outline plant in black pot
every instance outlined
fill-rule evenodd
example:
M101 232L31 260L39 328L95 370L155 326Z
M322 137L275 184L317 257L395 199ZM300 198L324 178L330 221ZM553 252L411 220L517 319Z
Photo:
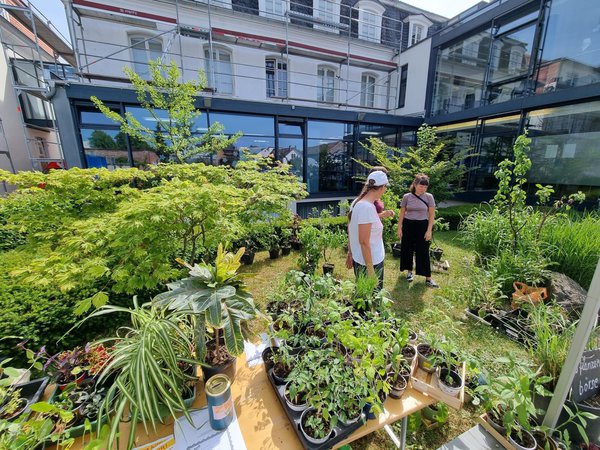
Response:
M307 274L313 275L321 256L322 248L319 242L321 230L311 225L303 225L299 232L298 237L302 247L302 251L299 258L298 263L301 271Z
M197 358L205 363L202 367L205 379L217 373L226 373L232 381L235 377L235 357L244 351L244 338L243 323L261 315L245 285L237 273L244 248L240 249L235 254L227 252L220 243L214 265L202 264L187 266L190 270L189 277L167 285L170 290L154 297L153 303L172 310L190 313L195 316L195 341ZM208 328L212 329L212 339L206 342Z
M346 234L335 230L330 227L324 226L326 227L321 228L317 243L321 250L321 255L323 259L323 274L332 274L334 269L334 264L329 261L331 261L332 251L337 248L340 248L347 243L347 238Z
M281 226L279 233L279 237L282 256L286 256L290 254L292 248L290 240L292 236L292 229L286 226Z

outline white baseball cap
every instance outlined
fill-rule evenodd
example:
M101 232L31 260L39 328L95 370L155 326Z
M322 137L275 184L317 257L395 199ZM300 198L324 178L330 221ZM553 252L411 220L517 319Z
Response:
M367 183L371 180L375 181L374 182L374 186L384 186L389 184L388 178L386 174L382 171L375 171L371 173L370 173L367 178Z

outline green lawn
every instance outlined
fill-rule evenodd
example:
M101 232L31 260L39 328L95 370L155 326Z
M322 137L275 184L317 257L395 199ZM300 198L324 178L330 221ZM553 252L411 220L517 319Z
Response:
M448 273L433 274L434 279L441 285L440 289L426 288L423 277L417 277L413 283L407 283L403 274L399 274L399 260L393 258L391 254L387 255L385 269L384 286L391 294L398 316L407 320L416 331L430 328L426 320L428 307L435 305L441 306L457 324L462 333L458 339L461 347L477 358L483 366L493 370L495 357L510 354L520 357L527 357L524 348L509 340L493 330L464 316L465 305L456 299L456 294L468 284L468 266L474 254L459 241L457 232L450 231L437 233L435 237L437 244L444 249L444 259L448 259L451 268ZM298 253L293 251L291 255L270 261L268 252L262 252L256 255L255 262L252 266L244 266L241 271L249 275L246 281L258 304L264 307L270 293L277 289L283 277L288 270L297 268ZM410 434L408 438L409 448L423 450L436 449L444 443L454 438L474 425L474 419L480 412L470 404L460 411L450 410L450 420L438 429ZM395 448L385 431L381 430L352 444L353 449L369 450ZM334 253L333 260L335 266L334 277L354 279L353 271L345 269L345 254L340 250ZM265 323L254 323L252 329L257 332L265 330ZM400 430L397 424L396 430L399 435Z

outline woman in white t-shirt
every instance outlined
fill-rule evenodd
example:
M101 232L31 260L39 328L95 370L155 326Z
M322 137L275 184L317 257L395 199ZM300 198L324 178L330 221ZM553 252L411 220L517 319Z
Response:
M382 197L388 184L387 175L381 171L374 171L368 175L366 182L360 194L352 204L349 215L348 233L349 237L349 251L347 261L347 268L353 268L357 278L361 272L371 276L377 275L379 279L379 290L383 285L383 269L385 253L383 239L383 225L379 217L374 203Z

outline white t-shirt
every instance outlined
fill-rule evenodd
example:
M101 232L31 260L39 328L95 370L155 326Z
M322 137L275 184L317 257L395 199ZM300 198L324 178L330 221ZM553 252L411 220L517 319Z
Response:
M353 260L362 265L366 265L359 242L359 232L358 228L359 224L366 224L371 223L370 242L371 254L373 265L381 263L384 259L385 253L383 241L383 226L373 203L362 200L353 205L352 210L352 214L349 226L349 242Z

